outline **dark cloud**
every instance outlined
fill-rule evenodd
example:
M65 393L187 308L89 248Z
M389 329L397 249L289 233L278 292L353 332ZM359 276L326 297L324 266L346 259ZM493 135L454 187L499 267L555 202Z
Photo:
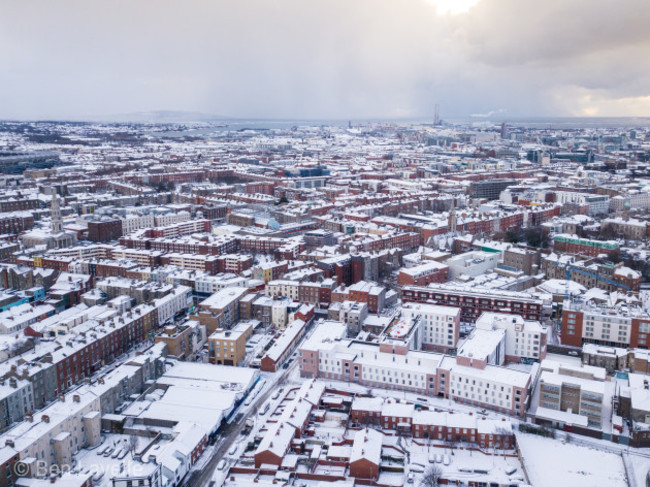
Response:
M570 62L583 56L614 51L631 46L646 45L650 42L650 31L647 26L650 16L650 3L646 0L483 0L467 13L454 21L456 38L462 42L476 61L501 66L520 66L529 64L550 65L560 62Z

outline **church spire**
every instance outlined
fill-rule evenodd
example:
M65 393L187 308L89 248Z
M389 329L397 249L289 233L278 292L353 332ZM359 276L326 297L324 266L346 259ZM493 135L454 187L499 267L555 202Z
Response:
M55 190L52 195L51 210L51 224L52 232L55 234L61 233L63 230L62 222L61 213L58 196Z
M448 221L448 228L451 233L456 232L457 224L457 219L455 209L455 199L452 199L452 200Z

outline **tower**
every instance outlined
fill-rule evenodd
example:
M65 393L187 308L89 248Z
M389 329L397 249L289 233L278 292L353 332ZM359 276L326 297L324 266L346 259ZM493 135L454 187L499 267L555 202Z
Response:
M435 104L434 121L434 126L436 126L440 125L440 121L439 106L438 104Z
M448 227L449 231L453 233L456 232L457 224L457 218L455 210L455 201L453 198L452 200L449 217L448 220Z
M51 209L51 218L52 232L56 234L63 232L61 213L58 196L56 192L53 192L52 196Z

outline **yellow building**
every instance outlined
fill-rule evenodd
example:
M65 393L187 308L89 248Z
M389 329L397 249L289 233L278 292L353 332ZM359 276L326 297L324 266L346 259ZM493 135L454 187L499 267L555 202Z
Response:
M240 323L230 330L218 329L208 337L210 362L212 363L226 365L238 365L246 356L246 342L252 334L253 330L251 323Z

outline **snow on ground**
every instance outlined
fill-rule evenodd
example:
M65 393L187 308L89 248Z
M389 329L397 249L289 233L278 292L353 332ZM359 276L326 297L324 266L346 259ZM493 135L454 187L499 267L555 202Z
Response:
M627 468L627 471L630 482L630 487L646 487L646 479L650 469L650 457L644 457L636 455L631 455L627 452L622 455Z
M403 473L399 472L381 471L379 475L378 483L381 485L399 486L400 487L404 485L406 481L405 482L405 477Z
M347 415L343 413L331 412L327 412L325 416L325 421L315 424L316 430L314 437L321 440L325 440L337 442L343 441L346 433Z
M228 471L228 467L227 466L222 469L223 470L215 469L215 470L213 475L212 475L211 479L214 483L213 487L217 487L221 486L224 482L227 476Z
M88 470L101 473L93 478L93 486L100 487L108 487L112 485L111 477L118 476L121 472L128 471L142 471L141 467L141 463L133 459L130 453L126 453L122 458L114 455L104 455L100 453L106 449L105 447L110 445L112 452L119 451L127 448L129 435L115 434L108 434L100 446L93 449L84 449L79 451L75 456L75 460L78 470L83 471ZM136 451L139 450L148 443L151 439L136 436Z
M271 335L259 334L254 334L248 341L246 345L246 357L243 365L246 366L253 360L257 357L257 355L262 353L267 344L270 342L273 337Z
M516 483L516 479L525 478L521 464L516 457L497 455L488 455L481 452L464 449L456 449L444 448L426 445L418 445L410 439L405 439L402 443L409 455L409 470L414 473L413 466L419 466L424 467L424 472L435 462L430 462L432 455L444 458L448 461L435 463L441 470L442 475L453 480L460 480L466 483L473 482L477 483L482 482L488 483L495 482L505 485ZM423 474L422 472L415 472L414 485L420 485Z
M445 398L433 396L423 396L414 392L399 391L375 388L369 388L358 384L324 379L318 379L322 382L329 388L343 391L347 391L365 394L370 391L374 397L379 397L405 400L411 403L423 404L429 407L444 411L448 411L468 413L475 413L482 408L466 404L459 403L449 398ZM489 419L500 419L505 418L511 422L515 428L518 424L519 420L512 416L500 414L486 409L485 417Z
M562 438L570 437L569 441L574 445L579 445L610 453L617 455L622 455L626 466L630 482L630 487L646 487L646 476L650 470L650 448L635 448L605 440L596 439L574 434L556 432L558 436L558 441Z
M592 448L542 437L535 435L516 432L517 440L522 455L523 461L530 483L536 487L555 487L560 486L583 487L627 487L626 473L622 458L619 454L606 452Z

